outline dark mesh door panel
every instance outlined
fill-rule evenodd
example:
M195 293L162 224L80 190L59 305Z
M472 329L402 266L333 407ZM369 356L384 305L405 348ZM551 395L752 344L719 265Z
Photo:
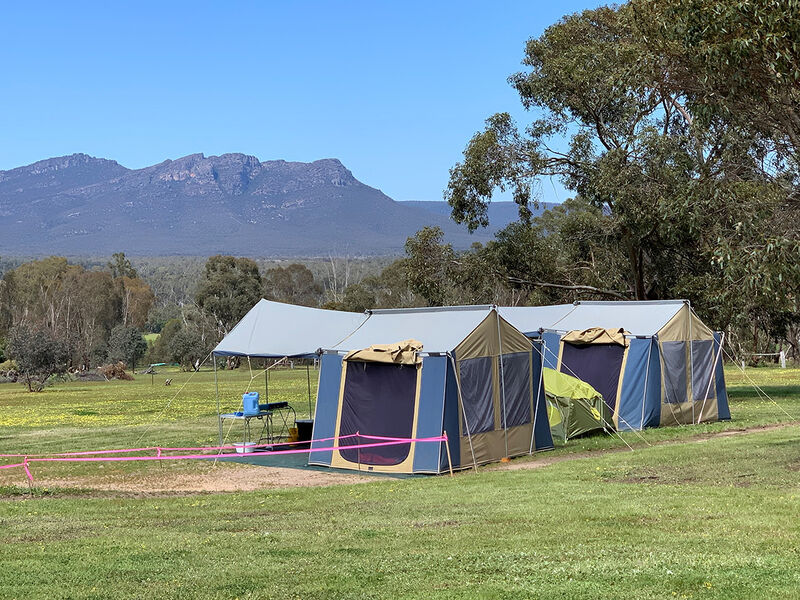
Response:
M511 427L531 423L531 369L529 353L514 353L512 354L504 354L500 363L501 367L503 386L500 393L505 392L505 427ZM501 411L503 405L501 396Z
M345 379L339 435L344 436L357 433L369 435L404 438L412 438L415 406L417 367L412 365L397 365L377 363L353 362L348 364ZM410 451L410 443L360 449L347 449L347 446L377 442L361 438L340 440L340 454L346 460L367 465L398 465L407 458Z
M494 430L494 413L492 375L493 357L481 357L458 361L460 385L464 413L463 434L475 434Z
M617 392L624 352L624 347L616 344L603 344L575 345L568 343L563 343L561 372L574 376L588 383L602 395L606 404L612 412L615 408L617 399Z
M713 340L696 340L691 342L691 351L692 365L691 369L692 377L692 391L694 401L704 401L708 399L714 399L716 396L715 387L713 384L713 375L714 357Z
M662 376L664 391L665 402L669 404L675 404L687 402L687 377L686 342L680 341L661 342L661 355L663 363Z

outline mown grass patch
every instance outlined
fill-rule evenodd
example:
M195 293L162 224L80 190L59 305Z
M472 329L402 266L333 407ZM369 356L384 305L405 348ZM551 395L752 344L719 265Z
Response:
M546 469L465 473L451 477L387 481L355 486L158 499L77 499L48 497L2 503L0 538L5 550L0 559L0 589L6 597L295 598L477 598L794 598L800 586L798 565L800 473L787 469L781 483L769 480L779 465L795 459L787 442L800 437L800 427L780 430L565 462ZM617 477L637 468L659 468L664 465L692 465L698 475L693 481L631 484ZM766 474L758 486L739 487L735 480L740 458L755 446L765 449L749 458L748 466Z

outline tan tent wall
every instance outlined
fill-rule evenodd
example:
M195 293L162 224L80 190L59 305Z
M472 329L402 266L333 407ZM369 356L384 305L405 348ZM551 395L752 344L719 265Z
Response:
M499 356L501 352L505 354L531 351L532 347L529 339L501 317L494 310L453 350L457 360L463 360L480 357Z
M479 465L497 461L506 455L506 432L502 430L487 432L472 435L472 444L475 455L475 463ZM531 440L533 433L533 423L509 428L507 432L508 436L508 457L518 456L530 453ZM473 456L466 435L461 442L461 462L462 468L470 468L473 464Z
M694 363L692 350L694 341L711 341L713 346L713 332L697 316L688 304L684 304L676 314L658 333L658 339L662 371L661 412L660 425L688 424L718 420L718 408L715 386L713 382L713 367L710 373L711 383L696 399L693 388ZM685 400L680 402L667 402L668 394L664 376L666 370L670 368L665 359L665 343L671 342L684 343L685 361ZM712 353L712 365L716 358Z
M684 304L671 320L668 322L659 330L657 334L659 341L713 340L713 333L697 316L688 304Z
M538 381L534 381L532 356L533 348L530 340L493 310L456 348L454 352L456 365L455 374L460 389L461 379L459 364L463 360L486 357L492 357L492 398L494 414L494 430L472 434L464 429L463 404L459 402L459 423L461 439L461 465L466 468L476 464L483 464L499 460L504 457L516 456L529 453L532 447L536 403L533 390L538 389ZM501 355L517 354L527 352L530 356L528 363L529 375L528 397L531 423L506 428L502 418L507 413L503 401L504 390L501 381Z

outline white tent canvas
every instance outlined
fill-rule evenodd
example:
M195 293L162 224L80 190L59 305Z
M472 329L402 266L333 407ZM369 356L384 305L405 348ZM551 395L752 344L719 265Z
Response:
M367 318L366 314L318 309L281 303L261 299L214 349L214 354L224 356L246 356L268 358L297 357L313 357L319 348L335 347L357 329Z

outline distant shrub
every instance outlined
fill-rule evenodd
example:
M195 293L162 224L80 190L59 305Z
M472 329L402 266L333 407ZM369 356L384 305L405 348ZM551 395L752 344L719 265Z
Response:
M134 378L125 371L126 365L122 362L118 362L111 364L105 365L99 368L100 371L105 378L109 380L113 379L124 380L133 380Z
M17 364L20 378L27 386L29 391L41 391L53 375L60 375L66 373L69 354L67 346L64 342L56 337L47 329L33 329L23 325L13 328L10 333L6 349L7 354L12 357Z

